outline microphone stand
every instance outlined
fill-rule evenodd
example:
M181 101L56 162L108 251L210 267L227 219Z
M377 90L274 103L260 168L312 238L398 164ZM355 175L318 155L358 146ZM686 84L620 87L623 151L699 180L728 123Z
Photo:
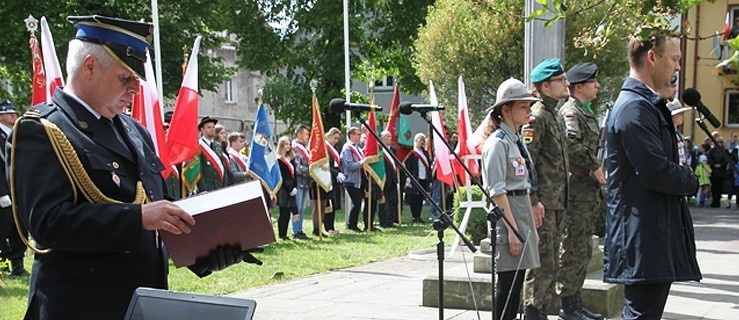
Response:
M444 320L444 287L443 283L444 269L444 243L443 238L445 229L450 226L460 237L465 244L473 253L477 251L475 245L454 225L450 215L446 212L433 200L431 196L421 185L415 176L413 176L400 160L390 151L388 147L377 134L374 128L370 127L358 111L353 111L354 115L376 140L383 150L389 154L393 160L406 175L410 180L414 186L426 199L437 210L442 214L434 219L433 227L436 230L439 241L437 245L437 251L439 286L439 320Z
M499 207L487 191L472 173L462 159L453 149L439 131L433 124L432 120L427 116L427 112L417 110L421 116L429 125L437 136L440 137L450 151L459 162L467 173L473 184L479 187L487 201L491 203L493 207L488 212L487 219L490 223L490 230L489 228L491 247L491 284L492 288L491 295L491 311L493 320L497 320L495 296L496 280L496 265L495 261L496 251L496 244L494 241L496 234L495 230L497 225L497 221L502 218L508 229L512 231L522 244L526 242L517 229L513 227L511 223L506 217L502 208Z
M735 175L739 174L736 168L736 162L731 159L726 152L722 147L718 147L718 144L714 137L711 135L707 127L704 122L705 118L696 118L695 121L701 129L705 132L709 139L713 142L714 148L716 148L720 154L731 168Z

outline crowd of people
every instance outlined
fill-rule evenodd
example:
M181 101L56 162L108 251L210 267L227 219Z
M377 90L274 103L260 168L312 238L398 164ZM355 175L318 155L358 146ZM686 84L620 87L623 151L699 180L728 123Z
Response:
M604 319L583 305L581 293L592 251L591 242L598 207L607 202L604 281L625 284L624 319L660 319L673 281L701 280L686 196L698 195L698 204L720 205L721 186L730 171L718 150L728 148L736 158L736 133L727 147L719 135L715 145L705 144L696 149L677 129L686 110L676 101L675 77L681 55L677 39L660 31L647 39L633 38L628 45L630 72L606 125L607 158L604 165L598 155L600 128L591 104L600 89L597 64L590 62L576 64L566 71L560 59L546 59L531 70L532 93L517 79L510 78L498 86L495 104L488 108L481 163L483 184L512 224L497 223L494 234L498 279L494 297L499 319L514 319L521 303L527 320L546 319L552 296L560 297L559 320ZM150 27L147 23L96 16L69 18L79 30L70 44L67 62L68 85L55 91L52 104L36 106L16 122L17 112L10 103L0 104L0 138L12 141L4 156L11 179L0 181L0 217L15 205L20 222L37 242L26 318L122 318L134 289L140 287L167 288L167 256L161 246L159 232L188 233L195 220L166 197L183 197L176 179L161 180L163 166L144 127L131 118L121 114L139 88L137 78L142 78ZM397 164L385 156L386 184L380 188L365 170L366 134L357 127L327 129L324 138L330 162L332 189L326 193L309 175L309 126L298 125L292 133L278 138L275 154L283 182L274 196L264 191L269 206L278 206L277 228L279 238L302 240L311 239L303 230L303 221L312 200L313 236L339 236L335 217L345 190L351 202L345 218L347 232L377 232L401 223L400 201L409 204L412 223L423 223L424 193L431 192L437 201L451 205L447 198L454 190L435 180L436 166L424 133L415 134L413 147L403 164L420 183L421 189L398 171ZM195 191L206 192L258 178L249 174L246 135L227 131L215 118L205 117L199 121L200 177ZM250 248L219 247L189 268L201 278L241 261L260 264ZM11 261L14 275L25 276L21 253L0 247ZM384 131L381 140L391 145L391 133ZM605 200L599 186L608 184Z

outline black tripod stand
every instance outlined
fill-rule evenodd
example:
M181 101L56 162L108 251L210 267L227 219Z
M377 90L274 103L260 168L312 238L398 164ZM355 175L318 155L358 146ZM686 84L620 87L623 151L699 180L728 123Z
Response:
M433 124L432 120L427 117L427 112L419 111L420 115L429 125L435 134L440 137L450 151L460 163L470 178L472 183L479 187L486 199L492 206L487 215L487 219L490 224L489 232L491 240L491 297L491 311L493 320L497 320L495 296L496 280L496 265L495 261L496 251L496 246L494 240L496 233L495 229L498 221L502 218L507 227L512 231L522 244L526 242L517 229L513 227L510 221L505 217L503 209L498 206L487 191L472 173L465 163L449 144L445 138Z
M435 217L433 226L437 233L439 241L437 245L437 257L439 269L439 319L444 320L444 288L443 283L444 271L444 246L443 235L447 227L451 227L457 233L468 248L473 252L477 251L476 247L472 244L470 240L465 237L454 224L449 214L440 207L425 190L415 176L413 176L398 158L389 149L387 145L383 142L374 129L369 126L356 110L353 115L358 118L359 122L364 126L377 141L384 151L388 153L397 165L406 175L410 180L415 188L425 197L428 202L436 208L441 214Z

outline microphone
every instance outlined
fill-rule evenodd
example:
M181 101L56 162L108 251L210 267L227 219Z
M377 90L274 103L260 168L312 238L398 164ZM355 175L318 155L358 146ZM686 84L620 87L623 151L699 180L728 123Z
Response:
M683 96L683 100L687 105L696 107L699 112L710 122L713 127L717 128L721 126L721 123L710 111L701 101L701 95L695 88L689 88L684 91Z
M382 106L364 104L348 103L343 99L339 98L335 98L330 101L329 105L329 109L334 113L340 113L345 110L359 112L382 111Z
M431 111L435 111L444 110L444 106L425 104L417 104L410 102L404 102L399 105L399 112L403 114L408 115L415 111L421 113L423 113Z

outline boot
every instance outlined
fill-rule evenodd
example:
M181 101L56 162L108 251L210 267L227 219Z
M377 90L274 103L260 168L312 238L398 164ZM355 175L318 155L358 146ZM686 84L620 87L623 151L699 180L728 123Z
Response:
M11 268L12 270L10 276L11 278L18 277L25 277L31 275L24 269L23 264L23 260L24 259L20 258L19 259L15 259L11 260Z
M535 307L531 306L525 306L524 311L525 316L524 320L547 320L547 318L546 307L542 307L542 309L536 309Z
M582 303L581 293L579 291L575 296L577 301L578 307L581 313L591 319L601 320L605 318L604 315L597 313L591 311L585 307Z
M578 307L577 299L576 296L562 296L561 299L561 308L559 312L558 320L592 320L582 313Z

